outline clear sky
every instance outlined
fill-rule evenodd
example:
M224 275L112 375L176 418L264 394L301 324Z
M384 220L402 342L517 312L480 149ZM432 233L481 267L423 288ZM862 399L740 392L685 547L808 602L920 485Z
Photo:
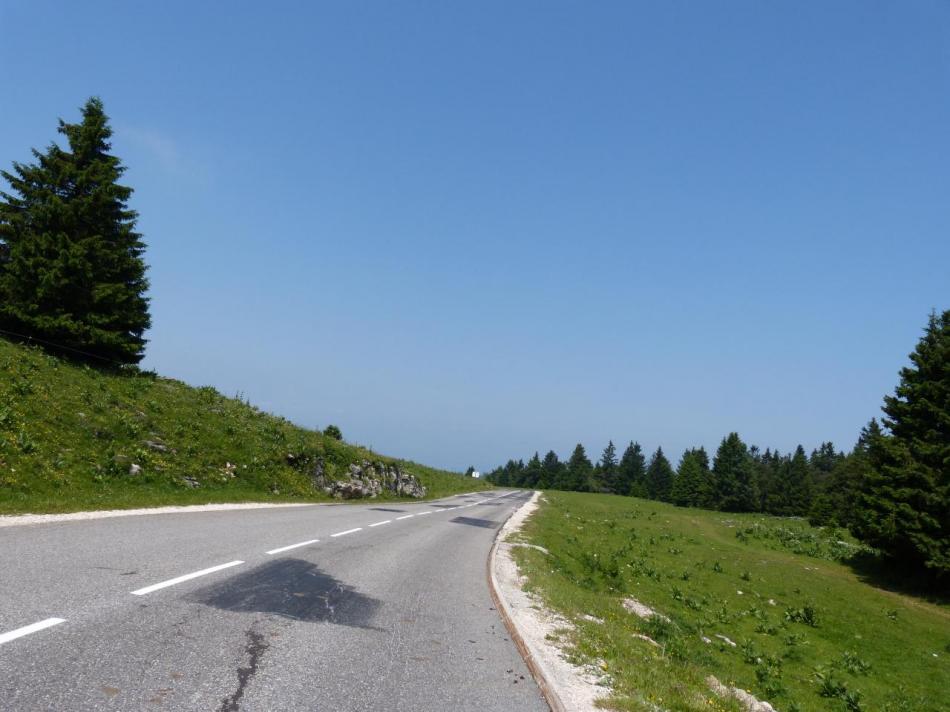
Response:
M512 2L59 2L0 0L0 165L24 159L54 138L57 116L73 121L87 96L101 95L116 131L114 150L124 161L147 244L154 325L144 365L196 385L210 384L310 427L338 423L347 439L437 466L485 468L550 447L565 457L579 440L596 456L608 440L663 447L675 460L687 445L714 447L728 430L781 451L830 439L847 449L893 387L932 309L950 309L950 3L943 1Z

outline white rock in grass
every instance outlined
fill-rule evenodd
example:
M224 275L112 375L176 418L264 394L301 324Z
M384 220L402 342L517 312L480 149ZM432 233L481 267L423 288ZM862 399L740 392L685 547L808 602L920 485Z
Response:
M768 702L759 700L748 692L739 688L727 686L722 683L714 676L711 675L706 678L706 682L709 688L716 694L721 697L734 699L748 712L777 712Z
M625 609L641 618L646 619L656 617L662 620L669 622L670 618L658 613L648 606L638 601L635 598L629 597L623 600L623 605Z
M732 647L737 647L737 644L729 638L721 634L715 634L715 637L723 641L727 644Z

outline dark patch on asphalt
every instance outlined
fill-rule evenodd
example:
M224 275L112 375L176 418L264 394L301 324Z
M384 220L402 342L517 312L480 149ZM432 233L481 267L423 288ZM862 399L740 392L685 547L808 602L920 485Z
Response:
M407 510L405 510L392 508L378 507L372 507L368 509L375 511L394 512L403 512Z
M263 635L253 630L246 631L247 641L244 651L248 658L248 664L237 668L238 685L235 691L229 696L223 699L219 712L238 712L243 695L249 682L257 672L262 656L269 646L265 641Z
M496 528L501 523L494 521L485 519L465 517L455 517L449 521L451 522L484 528Z
M382 602L363 594L323 572L311 562L288 557L263 564L243 573L196 591L186 598L190 600L227 611L272 614L299 621L320 622L378 630L369 624Z

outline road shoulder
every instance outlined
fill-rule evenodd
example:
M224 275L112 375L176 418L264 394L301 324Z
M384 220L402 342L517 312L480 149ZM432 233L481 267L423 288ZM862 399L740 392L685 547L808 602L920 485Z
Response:
M558 637L557 632L572 628L570 622L547 609L539 599L524 590L524 581L511 554L512 549L522 544L513 541L529 516L538 508L541 494L537 490L532 497L508 519L496 538L489 557L488 576L492 597L507 628L553 712L584 712L597 709L595 701L609 693L588 671L567 661L562 652L551 640Z

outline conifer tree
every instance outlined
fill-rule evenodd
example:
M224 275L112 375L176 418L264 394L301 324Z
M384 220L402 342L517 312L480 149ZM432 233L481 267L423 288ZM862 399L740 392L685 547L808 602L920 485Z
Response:
M647 497L646 480L646 463L639 443L631 442L622 455L618 468L618 489L621 494L639 497Z
M144 354L144 333L151 323L148 309L146 267L143 258L145 246L135 228L137 214L126 205L133 190L118 183L125 170L118 158L110 154L112 132L100 100L92 97L82 109L82 121L76 125L60 121L58 131L67 138L68 149L52 143L45 153L33 150L36 164L13 163L13 172L0 171L12 191L0 195L0 329L59 345L72 355L78 352L125 364L139 363Z
M803 448L800 444L793 455L782 460L773 488L769 493L766 499L766 510L771 513L782 516L803 516L809 512L812 501L812 478L810 465Z
M670 501L671 492L673 487L674 473L672 466L664 454L661 447L658 447L651 460L647 469L647 484L648 494L651 499L663 501Z
M586 456L586 452L582 444L577 444L567 464L565 475L565 479L566 489L573 491L588 491L593 467L590 461Z
M619 479L618 464L616 454L616 449L611 439L602 454L598 467L598 477L600 489L606 493L619 494Z
M528 488L536 488L542 476L542 464L538 452L535 453L525 466L520 486Z
M863 428L855 446L849 454L838 458L830 474L813 500L812 507L809 513L809 521L815 525L834 525L853 529L856 522L856 510L863 479L870 465L869 454L870 443L882 434L880 427L876 420L872 419L868 425Z
M855 532L864 540L899 561L926 569L942 580L950 579L950 309L938 316L932 313L924 333L910 357L911 365L902 369L895 394L884 398L884 424L890 433L871 438L869 446L870 466L863 481Z
M542 462L542 472L538 487L543 489L554 488L562 481L561 473L563 469L563 465L554 451L549 451L545 456Z
M757 487L753 462L749 454L747 446L741 440L737 433L733 432L723 439L717 451L713 466L716 507L722 510L740 512L756 510L759 504Z
M705 506L709 484L708 459L704 450L692 448L685 451L681 459L672 487L670 496L673 503L684 507L700 507Z

